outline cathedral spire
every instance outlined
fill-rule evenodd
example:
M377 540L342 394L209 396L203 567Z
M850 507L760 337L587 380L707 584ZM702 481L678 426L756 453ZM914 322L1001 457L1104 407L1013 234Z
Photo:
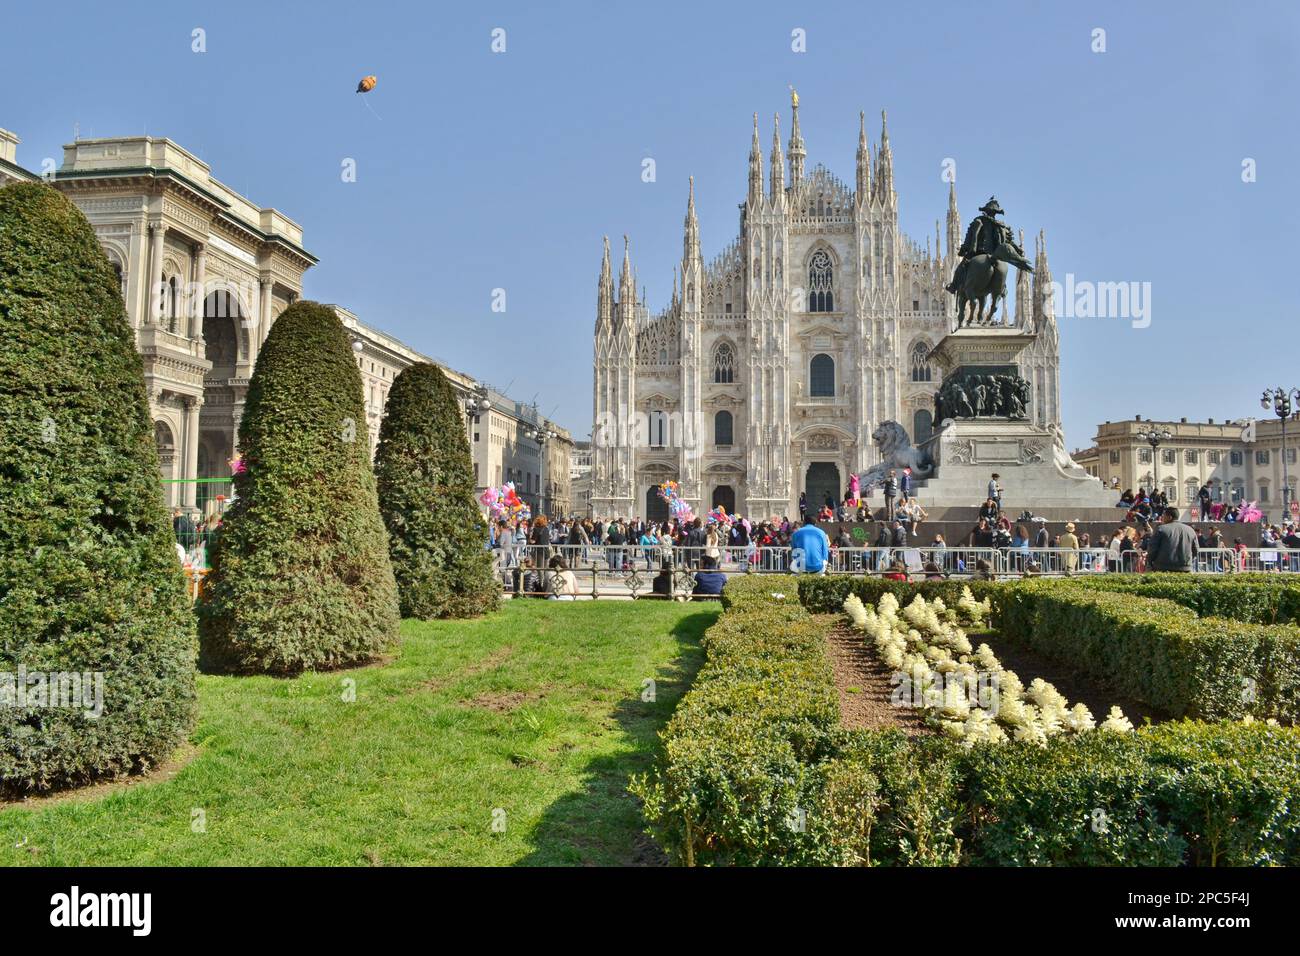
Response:
M689 190L688 207L684 222L685 229L684 240L684 265L698 257L700 253L699 229L695 206L694 191L694 180L692 175L689 181Z
M869 198L871 177L870 170L870 151L865 131L865 113L860 110L860 123L859 138L856 157L857 162L856 177L856 199L859 204L865 203Z
M1036 250L1033 280L1033 314L1035 331L1039 332L1054 324L1055 317L1051 274L1048 260L1045 234L1041 229L1036 240Z
M893 191L892 168L892 152L889 142L886 111L882 110L882 122L880 147L877 158L878 165L877 172L877 188L883 201L888 202Z
M946 224L947 230L947 258L949 262L955 265L957 254L961 241L961 225L955 193L955 183L950 181L949 188L948 207Z
M784 192L784 158L780 141L779 124L779 113L774 113L774 122L773 139L770 162L771 170L771 195L774 200Z
M1024 270L1018 270L1016 279L1015 298L1015 327L1029 330L1031 313L1030 302L1032 295L1030 275ZM1019 246L1024 249L1024 231L1019 230Z
M749 160L749 189L748 200L751 205L759 204L763 195L762 172L762 164L758 124L758 115L756 111L753 115L753 134Z
M613 289L609 242L608 236L604 236L604 251L598 287L597 334L610 328L613 318Z
M624 241L625 245L624 256L620 275L619 290L619 306L629 305L634 301L635 293L632 276L628 236L624 234Z
M799 106L799 100L797 92L791 89L792 104L792 127L789 146L791 186L796 187L800 184L803 178L805 153L804 144L800 131L798 110Z

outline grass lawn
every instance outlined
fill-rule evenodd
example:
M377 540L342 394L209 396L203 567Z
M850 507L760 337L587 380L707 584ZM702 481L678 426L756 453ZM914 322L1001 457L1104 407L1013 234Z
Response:
M93 865L395 865L624 864L656 861L658 854L642 832L638 806L626 790L628 778L650 766L661 729L703 660L698 638L717 615L717 605L662 602L551 602L522 600L488 618L467 622L403 622L403 645L395 660L372 667L294 679L201 677L193 757L174 777L0 808L0 864ZM642 701L644 679L654 679L655 701ZM344 700L350 682L355 680L355 702Z

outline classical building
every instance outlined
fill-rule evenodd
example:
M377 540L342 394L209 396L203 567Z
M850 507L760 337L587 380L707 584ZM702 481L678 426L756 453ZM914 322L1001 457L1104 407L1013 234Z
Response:
M800 492L815 502L842 495L850 475L878 461L871 434L885 420L901 422L919 445L931 437L933 401L941 379L929 353L955 323L953 298L942 290L955 266L963 228L953 187L949 188L946 227L920 244L899 231L891 144L883 117L879 145L869 145L861 115L854 182L847 185L820 164L805 173L806 154L795 96L787 158L774 128L766 182L756 115L749 157L747 197L740 207L739 236L706 264L696 212L693 180L687 203L682 256L669 306L654 314L638 298L627 239L616 285L607 240L598 285L594 346L593 512L661 518L667 510L655 491L660 483L673 478L697 512L718 504L751 516L795 513ZM1031 382L1030 421L1059 428L1058 336L1052 309L1045 240L1039 235L1034 284L1022 273L1015 291L1015 325L1038 333L1022 362L1022 374Z
M317 261L303 246L302 227L277 210L259 207L213 178L209 166L170 139L141 136L77 141L64 147L63 165L48 176L88 217L121 283L126 309L141 354L168 504L201 508L213 495L229 492L230 465L249 381L260 348L279 312L301 296L303 275ZM472 413L466 419L482 491L489 475L507 472L530 486L534 508L569 509L568 432L501 394L493 392L489 429L512 436L498 445L482 442ZM366 434L373 452L392 380L416 361L439 364L465 404L489 391L471 377L414 350L388 334L362 323L354 313L335 305L335 312L351 335L366 398ZM40 178L17 163L18 136L0 128L0 185ZM536 440L522 438L529 430L547 437L547 453L541 456Z
M484 387L481 393L483 403L471 419L470 431L476 481L479 491L513 482L517 492L535 514L557 515L569 513L572 505L569 474L569 450L573 444L569 432L538 413L537 406L519 402L490 387Z
M1291 501L1295 501L1298 474L1296 445L1300 444L1300 421L1289 422L1285 455L1282 446L1282 427L1279 419L1195 422L1183 417L1177 421L1149 420L1139 416L1129 420L1103 423L1098 427L1094 446L1074 453L1073 458L1090 473L1117 490L1160 487L1171 503L1187 509L1196 503L1200 485L1209 481L1214 501L1237 501L1256 500L1263 511L1279 511L1285 474L1291 489ZM1141 435L1152 431L1171 434L1154 449Z

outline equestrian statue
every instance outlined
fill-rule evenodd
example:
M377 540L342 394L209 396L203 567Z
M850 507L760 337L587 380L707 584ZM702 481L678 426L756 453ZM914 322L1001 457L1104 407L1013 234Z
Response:
M957 327L962 328L963 324L982 325L992 324L997 312L998 300L1002 300L1005 308L1007 263L1032 274L1033 270L1008 225L995 218L1005 212L993 196L980 210L981 215L971 222L958 253L961 259L946 290L957 295Z

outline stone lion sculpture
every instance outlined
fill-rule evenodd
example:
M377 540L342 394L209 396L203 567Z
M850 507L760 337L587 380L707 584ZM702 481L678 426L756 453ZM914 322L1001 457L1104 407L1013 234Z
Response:
M871 437L881 456L881 461L858 478L865 490L882 484L890 470L900 471L904 468L910 468L914 478L927 478L932 473L933 467L924 454L913 445L906 429L900 423L890 420L882 423L874 430Z

